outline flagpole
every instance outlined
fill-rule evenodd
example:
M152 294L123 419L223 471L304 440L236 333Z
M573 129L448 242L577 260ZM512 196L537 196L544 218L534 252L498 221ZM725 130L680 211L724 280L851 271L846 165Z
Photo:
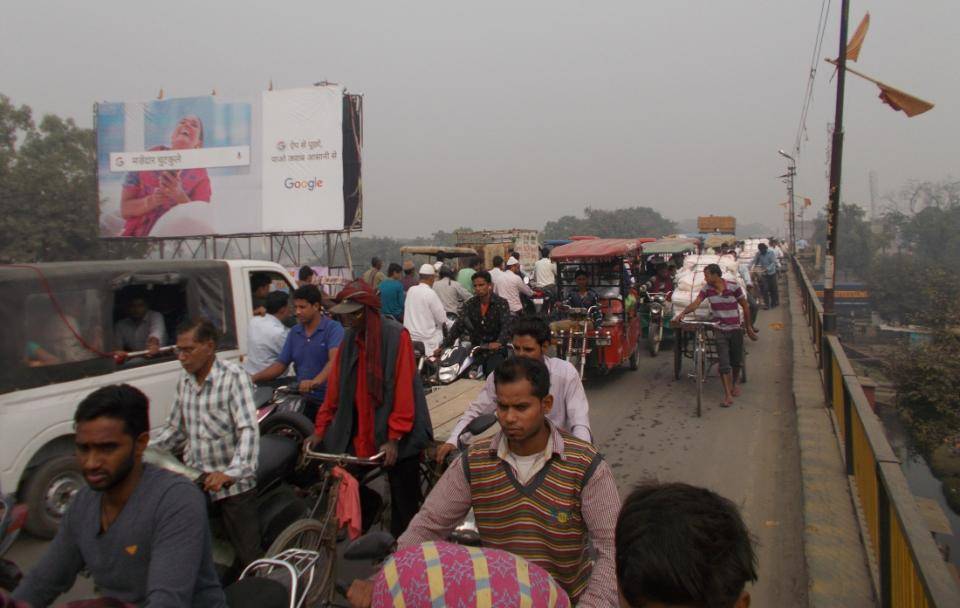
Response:
M849 0L841 0L841 15L839 49L837 64L837 86L835 116L832 141L829 190L829 205L827 217L827 252L825 265L823 311L823 335L836 335L835 296L834 292L837 266L837 244L840 204L843 139L843 116L849 12Z

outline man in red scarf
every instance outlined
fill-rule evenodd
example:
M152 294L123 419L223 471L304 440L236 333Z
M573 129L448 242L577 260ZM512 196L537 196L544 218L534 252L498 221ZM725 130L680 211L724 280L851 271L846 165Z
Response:
M418 510L421 500L419 466L420 454L432 437L432 426L424 393L416 372L412 340L401 324L380 315L380 299L370 286L358 280L344 287L330 313L340 316L346 331L329 377L325 399L316 416L315 433L310 441L329 453L350 453L360 457L370 457L380 451L385 453L384 466L387 470L391 494L391 533L398 538Z

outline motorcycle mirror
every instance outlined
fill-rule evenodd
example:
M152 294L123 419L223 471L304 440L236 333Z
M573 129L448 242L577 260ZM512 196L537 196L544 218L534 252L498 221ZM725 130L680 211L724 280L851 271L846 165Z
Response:
M461 437L464 433L469 433L474 436L481 434L498 422L495 415L491 414L483 414L472 420L461 433Z
M395 539L390 533L383 531L374 531L360 537L351 543L344 553L344 557L349 560L368 560L381 561L387 557L393 551L395 544Z

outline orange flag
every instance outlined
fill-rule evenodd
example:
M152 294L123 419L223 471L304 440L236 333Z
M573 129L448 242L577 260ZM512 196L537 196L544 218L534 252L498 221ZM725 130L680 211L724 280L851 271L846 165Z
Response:
M908 117L912 117L928 111L934 107L934 104L908 94L900 90L880 82L875 82L880 90L879 98L885 103L895 110L904 112Z
M879 98L885 103L895 110L904 112L909 118L926 112L933 108L934 104L911 95L855 70L847 66L846 71L862 78L876 85L880 90ZM834 59L826 58L826 62L836 66L838 62Z
M851 61L857 61L870 24L870 15L868 11L850 39L846 48L846 58Z

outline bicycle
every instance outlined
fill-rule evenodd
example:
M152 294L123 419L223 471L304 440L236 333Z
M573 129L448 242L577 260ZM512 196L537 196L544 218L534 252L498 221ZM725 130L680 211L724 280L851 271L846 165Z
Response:
M366 459L346 454L329 454L315 451L305 445L302 455L302 467L312 460L321 461L321 472L319 480L307 489L309 511L305 517L294 522L280 533L265 554L269 556L279 555L290 549L297 549L316 552L319 556L315 569L315 574L309 588L304 591L305 604L309 606L316 605L318 601L327 606L333 605L335 590L337 555L337 543L339 539L339 521L336 514L336 509L341 479L333 474L334 467L376 467L375 471L368 472L358 480L361 485L367 485L383 473L382 463L386 453L380 452ZM381 504L370 526L381 520L385 507Z
M675 355L675 378L679 379L683 355L693 358L694 370L690 376L696 379L697 395L697 402L696 413L697 417L702 417L703 385L706 379L708 369L716 360L716 353L715 344L707 339L706 329L715 329L720 325L714 321L684 320L679 323ZM693 344L692 353L688 353L685 347L691 328L693 332Z
M692 358L694 363L694 370L691 376L697 379L697 417L701 417L702 413L703 387L709 368L718 362L716 344L712 337L707 336L707 330L717 330L720 325L713 321L691 320L685 319L677 324L675 351L675 379L679 380L681 376L682 360L684 356ZM747 352L744 347L743 359L740 369L741 382L745 383L747 378L746 365ZM686 346L692 330L692 338L693 342L692 351Z

